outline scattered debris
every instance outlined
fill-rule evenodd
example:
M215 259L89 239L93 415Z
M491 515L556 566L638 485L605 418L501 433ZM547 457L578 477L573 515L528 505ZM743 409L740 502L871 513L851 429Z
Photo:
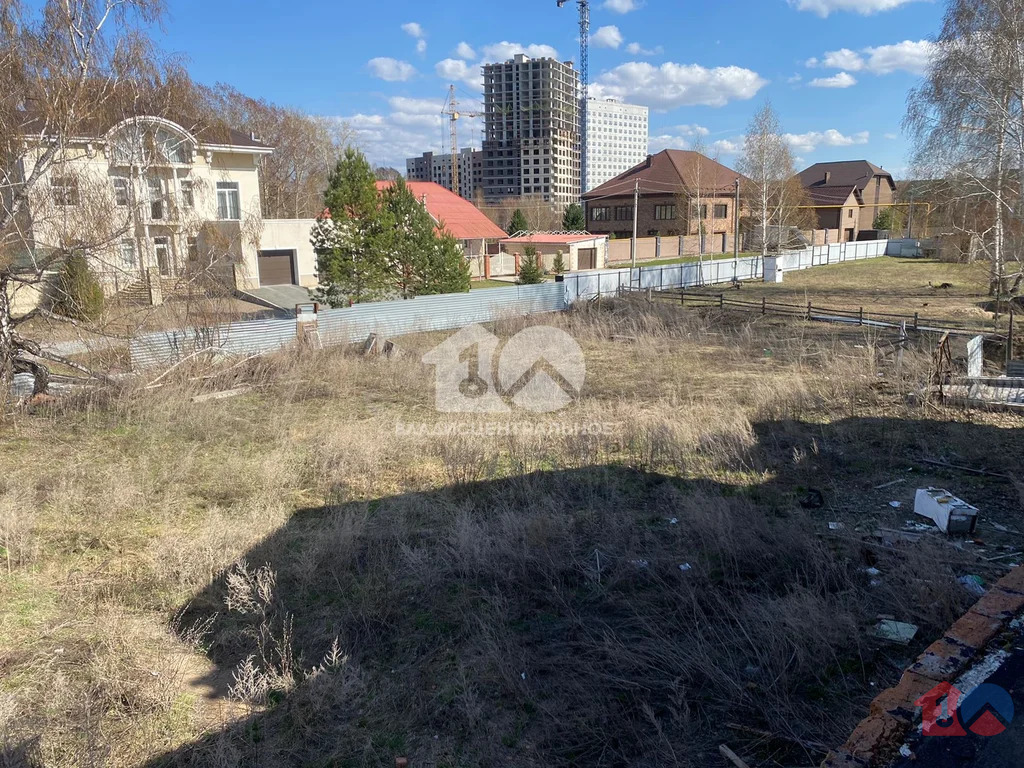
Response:
M895 509L899 509L902 507L902 503L898 501L890 501L889 506Z
M965 575L958 579L959 583L969 592L973 595L979 597L983 596L986 592L984 585L984 581L980 576L974 575Z
M723 744L719 748L720 754L727 759L737 768L749 768L749 765L734 753L733 751Z
M982 558L987 562L993 562L1004 559L1010 558L1014 558L1024 556L1024 552L1011 552L1005 554L999 555L992 557Z
M679 565L679 569L684 572L686 572L692 570L692 565L688 563L684 563L684 564Z
M828 526L830 530L835 531L843 530L845 528L845 524L841 522L829 522Z
M670 525L677 525L678 523L678 518L674 517L669 519L669 521L668 521Z
M363 350L363 355L368 356L373 354L376 352L378 337L376 333L370 333L364 343Z
M409 764L409 760L404 757L397 757L395 760L395 768L408 768Z
M821 509L825 503L824 494L819 490L810 488L799 501L800 506L806 509Z
M874 487L874 490L882 490L904 482L905 482L905 478L900 478L890 482L880 485Z
M914 521L906 521L904 526L905 530L919 532L930 532L934 530L935 527Z
M629 562L639 570L647 570L649 567L649 561L642 559L634 559Z
M953 469L971 474L995 477L1005 479L1011 479L1009 475L993 472L983 469L979 469L956 465L943 461L927 459L922 459L923 463L948 469Z
M877 576L881 575L881 571L879 569L872 567L868 567L870 568L865 569L865 573L871 576Z
M878 638L903 645L909 644L914 638L918 631L918 626L911 624L883 618L875 628L874 632L874 636Z
M909 746L910 745L905 744L900 748L899 752L902 757L910 759L915 755Z
M915 513L919 515L933 520L940 530L948 534L972 534L976 531L979 510L943 489L928 488L918 489L915 499Z

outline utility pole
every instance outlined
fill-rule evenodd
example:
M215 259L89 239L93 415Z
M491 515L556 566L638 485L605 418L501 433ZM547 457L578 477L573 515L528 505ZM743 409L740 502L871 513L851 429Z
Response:
M734 181L735 190L734 207L733 211L734 225L734 282L737 282L739 245L740 202L740 182L738 178Z
M633 221L631 245L631 263L632 269L636 269L637 252L638 218L639 196L639 179L637 179L634 192Z
M579 122L580 134L581 160L580 166L581 176L580 184L581 188L581 196L586 193L587 153L587 110L589 86L589 41L590 19L590 5L589 0L577 0L579 11L580 49L580 118ZM556 0L559 8L564 6L569 0Z

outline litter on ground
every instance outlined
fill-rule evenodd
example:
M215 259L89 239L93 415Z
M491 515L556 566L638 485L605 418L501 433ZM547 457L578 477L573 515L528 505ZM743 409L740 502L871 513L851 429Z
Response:
M904 645L909 644L914 638L918 631L918 626L911 624L892 620L882 619L875 628L874 633L875 637L892 642Z

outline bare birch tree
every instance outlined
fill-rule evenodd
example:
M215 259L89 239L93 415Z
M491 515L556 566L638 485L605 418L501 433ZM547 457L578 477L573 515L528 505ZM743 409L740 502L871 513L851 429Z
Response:
M792 153L782 133L778 118L770 103L766 103L755 115L748 128L738 168L748 178L745 193L750 211L760 235L762 257L768 255L773 229L779 231L774 248L785 246L782 233L785 228L804 225L809 218L802 207L806 201L794 179L796 172Z
M990 264L990 291L998 306L1008 293L1020 290L1024 274L1021 263L1024 192L1021 175L1024 170L1024 0L949 0L926 80L911 93L905 124L915 140L914 166L919 177L937 179L929 195L941 201L947 227L965 237L969 254L982 253Z

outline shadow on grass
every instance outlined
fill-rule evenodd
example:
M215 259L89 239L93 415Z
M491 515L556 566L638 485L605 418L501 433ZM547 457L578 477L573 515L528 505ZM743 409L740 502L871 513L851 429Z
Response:
M408 756L413 766L699 766L707 764L731 721L764 728L782 736L837 744L863 714L867 700L899 671L866 631L882 612L919 623L924 644L961 614L970 598L956 587L945 544L924 542L903 549L875 548L854 537L830 537L826 523L844 503L828 486L829 472L844 486L875 470L858 470L857 451L904 462L945 427L895 419L851 419L831 425L770 421L754 426L758 442L742 461L778 476L778 480L742 488L708 481L690 482L610 465L562 470L301 511L193 598L182 614L182 635L206 635L206 650L220 672L234 671L229 694L252 702L249 716L149 764L154 766L393 766L397 756ZM960 425L960 447L1001 445L1018 438L988 426ZM802 510L796 502L801 484L812 481L826 488L827 510ZM811 764L822 757L813 750L761 744L783 764ZM872 584L866 566L882 570L884 585Z

